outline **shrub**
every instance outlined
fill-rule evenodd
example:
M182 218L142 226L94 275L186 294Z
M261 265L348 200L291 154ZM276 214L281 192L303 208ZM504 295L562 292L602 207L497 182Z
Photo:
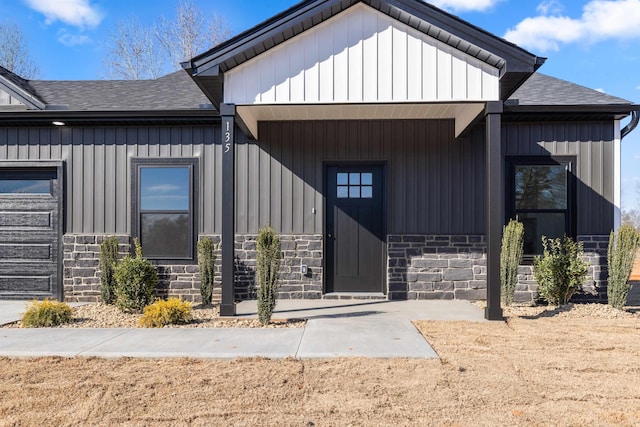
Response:
M581 243L577 243L565 235L564 238L548 239L544 236L542 237L543 255L534 257L534 276L539 286L540 295L553 305L564 305L585 281L588 270L588 263L581 259L583 252Z
M27 306L27 309L21 319L23 326L28 327L54 327L65 323L69 323L73 321L73 313L71 307L66 303L46 299L48 300L38 301L35 300Z
M524 227L522 223L517 220L511 219L508 224L504 227L500 263L500 269L502 292L502 299L505 305L510 306L513 302L517 280L518 270L523 254L523 245Z
M152 304L144 307L144 313L138 324L143 327L163 327L167 325L186 324L192 320L191 310L192 308L191 303L175 298L170 298L167 300L158 300Z
M270 320L277 302L278 284L278 273L281 261L281 243L280 238L275 230L271 226L260 229L257 240L256 279L259 286L257 294L258 298L258 317L260 322L264 325L268 324Z
M100 245L100 258L99 263L101 274L101 295L102 299L105 304L114 304L116 296L115 292L117 284L114 274L118 259L118 255L119 243L117 238L113 236L109 237L106 237Z
M127 255L120 264L117 265L114 274L118 285L116 289L116 304L122 311L129 312L141 312L146 305L151 304L158 279L155 267L147 260L142 257L142 248L137 238L134 241L136 256Z
M198 260L200 279L200 291L203 305L210 305L212 301L213 290L214 286L215 266L216 255L215 254L216 246L208 236L199 241L197 246L198 254Z
M635 258L640 242L640 234L632 225L626 224L620 227L617 233L611 232L609 241L608 252L608 285L607 289L608 299L608 304L617 309L623 309L626 303L630 287L628 280L632 270Z

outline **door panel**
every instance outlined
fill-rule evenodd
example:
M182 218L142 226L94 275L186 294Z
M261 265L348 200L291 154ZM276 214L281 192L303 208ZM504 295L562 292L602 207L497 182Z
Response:
M383 170L381 166L332 166L327 168L326 185L327 196L326 223L327 292L384 292L384 204Z

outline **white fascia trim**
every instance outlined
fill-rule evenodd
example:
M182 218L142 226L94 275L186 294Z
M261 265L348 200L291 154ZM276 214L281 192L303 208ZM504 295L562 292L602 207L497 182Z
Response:
M614 231L617 231L621 224L621 124L620 120L615 120L614 123L614 193Z

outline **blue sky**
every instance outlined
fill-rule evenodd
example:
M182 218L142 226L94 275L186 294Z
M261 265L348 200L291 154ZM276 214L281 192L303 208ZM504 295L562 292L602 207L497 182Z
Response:
M536 54L548 58L541 72L630 100L640 105L640 0L437 0L432 3L478 26L507 39ZM107 36L117 22L134 16L145 25L155 22L162 16L172 19L178 0L0 0L0 20L15 23L24 31L33 60L39 65L43 79L62 80L85 79L100 79L103 75L102 64ZM297 3L297 0L193 0L206 13L217 14L227 20L234 34L249 28ZM640 128L623 141L623 208L640 207L640 195L636 194L635 187L640 181Z

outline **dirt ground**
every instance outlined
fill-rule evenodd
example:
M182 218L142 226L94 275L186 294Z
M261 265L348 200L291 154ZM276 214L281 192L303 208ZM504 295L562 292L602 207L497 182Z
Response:
M415 324L440 355L441 360L374 360L370 359L294 360L239 359L235 361L161 360L74 358L0 359L0 426L23 425L203 425L274 426L447 425L451 426L514 425L607 425L640 426L640 315L586 317L557 311L528 311L510 316L506 322L481 323L420 321Z

